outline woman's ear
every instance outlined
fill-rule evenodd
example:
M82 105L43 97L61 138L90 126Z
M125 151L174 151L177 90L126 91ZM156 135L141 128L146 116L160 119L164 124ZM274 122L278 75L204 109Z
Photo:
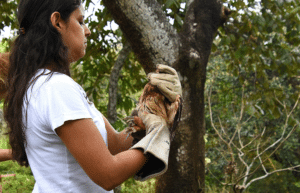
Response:
M59 31L61 30L61 26L63 19L62 21L61 16L59 12L53 12L51 15L50 20L54 28L55 28Z

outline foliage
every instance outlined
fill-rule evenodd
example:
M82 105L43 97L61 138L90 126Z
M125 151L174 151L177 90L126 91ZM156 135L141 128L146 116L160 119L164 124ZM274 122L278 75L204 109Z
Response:
M3 44L1 42L0 47L0 53L1 53L5 52L7 45L6 41L5 43L4 41Z
M270 110L275 117L279 117L280 113L273 93L281 100L289 98L292 100L296 100L299 93L297 76L299 72L300 59L299 52L300 38L299 34L300 22L299 13L295 12L300 5L298 1L294 1L284 2L268 0L258 1L250 0L247 4L242 1L230 1L227 6L233 10L232 19L224 28L219 29L219 41L215 42L216 46L228 64L227 69L245 85L245 89L254 88L252 92L245 93L248 101L260 99L262 94L269 99L261 103L259 107L265 110ZM293 93L288 93L284 92L290 87L294 88Z
M122 184L122 193L155 193L155 187L156 179L150 179L144 182L135 181L133 178L131 178L127 180Z
M207 155L212 161L208 166L209 174L206 179L209 184L216 183L220 186L222 184L240 184L244 179L243 175L246 171L244 162L249 165L254 160L252 169L256 168L260 166L260 157L265 161L264 166L268 172L297 165L299 162L299 158L296 153L299 146L298 135L293 135L285 141L281 151L276 151L271 157L271 153L276 150L276 146L269 148L271 149L257 158L258 146L260 152L281 138L282 132L286 131L283 136L287 137L289 132L293 132L294 121L292 117L290 123L285 124L287 114L284 111L279 118L274 118L270 112L257 111L250 108L252 104L245 102L243 92L243 85L238 86L239 81L229 73L227 73L224 65L220 62L214 61L212 65L219 70L213 72L214 76L209 78L207 95L209 98L212 108L212 121L209 120L209 114L206 121L211 123L208 127L208 132ZM297 187L287 183L281 184L279 188L280 192L285 192L288 190L298 191ZM295 183L298 180L290 173L280 174L281 178L286 178ZM253 175L248 176L249 180L265 175L262 168ZM290 161L284 164L278 158L281 153ZM264 188L267 182L271 185L275 177L264 179ZM259 189L256 183L251 189L255 192ZM223 141L229 141L231 138L231 145ZM299 111L299 107L294 111L295 112ZM211 109L207 109L208 115ZM218 131L214 130L213 127L216 127ZM222 81L222 84L217 84ZM266 133L263 135L263 130Z
M162 4L162 8L169 18L171 23L173 24L173 27L179 31L181 28L182 27L185 16L186 10L186 4L187 0L158 0L158 2Z
M211 92L213 122L218 128L222 135L227 134L232 137L237 127L241 127L241 133L242 139L245 144L261 134L264 128L266 132L261 140L264 146L270 145L279 139L284 127L286 116L285 110L290 111L295 103L299 95L299 81L298 77L300 60L299 53L300 37L299 33L300 19L298 10L300 5L298 1L274 1L268 0L258 1L226 1L232 11L230 22L218 31L217 37L214 43L212 57L208 68L207 87L207 96ZM221 185L220 181L229 177L225 172L230 163L229 149L220 140L210 124L208 124L208 156L212 161L208 168L210 172L206 182ZM299 128L297 128L292 135L275 154L270 157L266 163L266 169L270 171L275 169L291 167L299 164ZM250 187L251 192L266 192L267 186L276 188L277 192L299 192L297 185L299 178L298 172L286 172L275 174ZM294 125L299 122L299 107L298 105L287 123L287 131L291 131ZM250 160L256 156L256 149L257 143L252 143L248 148L249 154L245 155ZM262 168L249 178L254 178L264 175ZM239 125L242 104L244 107L243 125ZM236 169L240 172L244 171L244 167L239 167L237 162ZM238 137L234 137L232 142L239 145ZM277 176L281 176L281 179L287 179L279 183ZM238 160L238 151L233 155ZM207 113L207 123L211 122ZM281 104L285 104L286 108Z
M1 13L0 18L0 27L1 31L5 26L11 26L13 30L17 28L17 24L15 19L15 11L17 7L17 2L15 1L7 0L3 0L5 1L0 1L0 9Z
M18 29L18 24L17 22L15 10L17 9L17 2L19 1L6 0L2 0L4 1L0 1L0 14L1 12L0 19L0 34L4 33L3 32L4 27L9 26L11 27L11 31L12 30ZM4 45L5 46L5 51L9 49L9 45L12 43L12 39L6 38L5 37L2 41L2 42ZM2 47L0 50L2 53L4 50Z

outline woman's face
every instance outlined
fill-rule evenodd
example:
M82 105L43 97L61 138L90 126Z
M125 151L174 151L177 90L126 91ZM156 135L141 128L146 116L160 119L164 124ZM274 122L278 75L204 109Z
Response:
M84 23L84 8L81 6L75 10L70 16L69 20L66 22L61 23L60 29L61 36L64 43L68 48L68 59L70 63L78 60L84 56L86 52L87 42L87 38L91 33L90 31Z

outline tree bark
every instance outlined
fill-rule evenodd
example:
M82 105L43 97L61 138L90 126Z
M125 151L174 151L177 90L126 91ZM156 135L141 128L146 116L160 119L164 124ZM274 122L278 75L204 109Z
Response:
M104 4L110 11L116 22L120 27L127 39L129 41L134 52L137 56L146 73L153 72L156 64L162 63L170 65L174 63L178 60L179 52L179 40L177 32L171 26L162 10L161 6L156 0L103 0Z
M205 142L204 138L205 132L205 121L204 117L205 101L204 95L206 76L206 69L215 32L221 23L221 10L222 6L217 0L190 0L187 5L188 7L182 31L180 35L182 45L180 49L180 59L176 66L183 77L182 83L184 91L184 100L185 100L183 113L184 115L184 120L180 123L181 152L185 152L185 156L178 156L183 157L188 156L180 163L184 175L181 174L182 179L177 179L187 181L181 185L181 192L205 192Z
M186 3L188 7L183 27L180 34L177 34L168 21L166 16L162 11L161 6L156 0L103 0L103 2L109 10L130 43L134 52L147 73L155 70L155 64L162 63L173 66L178 72L182 82L184 104L182 120L176 133L175 139L172 141L169 160L169 169L164 175L158 178L156 192L166 193L197 192L205 192L205 143L204 138L205 132L204 109L204 92L206 76L206 69L215 32L222 23L222 4L216 0L191 0Z

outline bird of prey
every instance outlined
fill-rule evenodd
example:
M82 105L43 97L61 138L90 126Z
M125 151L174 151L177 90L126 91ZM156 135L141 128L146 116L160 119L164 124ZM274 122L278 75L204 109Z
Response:
M156 86L152 85L149 81L145 86L142 94L139 99L139 103L138 103L136 108L129 117L125 118L129 126L126 129L126 133L134 138L133 144L137 143L140 139L144 137L146 133L145 127L141 120L138 116L139 113L149 113L154 114L160 117L165 120L170 131L171 135L171 140L173 140L175 134L174 132L179 122L181 117L182 105L182 99L180 95L177 95L175 102L170 102L160 91Z

